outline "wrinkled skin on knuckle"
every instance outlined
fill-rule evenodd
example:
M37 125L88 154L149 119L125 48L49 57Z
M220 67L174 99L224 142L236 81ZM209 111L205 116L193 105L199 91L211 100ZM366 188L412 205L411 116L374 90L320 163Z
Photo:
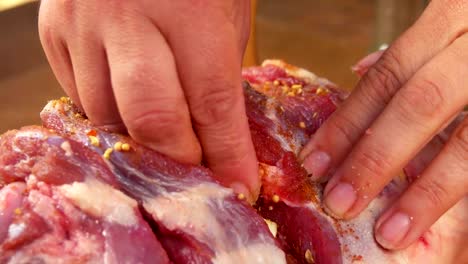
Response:
M196 126L203 128L214 125L218 125L224 122L232 122L232 118L233 110L239 108L241 99L239 94L232 88L215 88L219 85L214 85L214 88L205 88L204 92L201 93L199 97L192 99L191 108L193 116Z
M434 9L437 16L441 21L440 23L444 25L445 30L448 30L451 34L451 39L452 41L464 33L468 32L468 21L466 17L468 13L468 2L465 0L453 0L447 1L439 0L437 4L438 8Z
M369 101L374 103L381 104L383 101L386 105L388 103L396 92L401 87L402 83L399 71L400 63L395 50L387 50L378 62L374 66L369 69L365 78L363 79L364 83L363 85L367 87L367 96Z
M413 122L417 123L421 121L423 125L429 120L436 118L442 114L446 113L448 109L444 109L448 107L443 90L439 83L431 79L426 78L413 83L403 92L397 101L401 116L409 119Z
M427 180L422 180L414 184L412 189L415 193L416 197L420 199L425 199L430 202L425 204L430 204L433 208L437 208L443 206L445 202L444 201L451 196L450 191L445 188L442 182L431 179ZM446 178L451 178L449 177L443 177Z
M430 28L427 33L432 35L433 33L434 39L439 39L445 42L449 43L453 41L456 37L461 28L466 27L467 25L465 17L466 17L466 0L452 0L448 1L444 0L434 0L429 3L422 16L425 22Z
M223 163L219 165L224 165L229 164L233 167L235 167L241 163L248 155L247 142L243 141L239 136L232 134L230 135L225 135L220 137L216 140L208 141L211 145L209 149L205 149L206 154L210 157L210 166L214 163ZM218 143L222 141L222 144Z
M337 113L330 121L332 121L326 127L327 131L326 134L335 135L339 135L345 140L347 144L351 145L355 142L359 135L360 131L360 127L351 120L346 115L341 113Z
M163 78L158 75L158 73L153 70L154 68L151 61L147 61L142 54L126 54L119 58L118 57L119 63L118 67L114 67L114 75L115 85L118 85L124 87L129 90L126 92L138 92L140 87L156 87L164 85L169 85L163 82ZM129 59L128 56L133 57L133 59ZM143 98L146 96L139 96Z
M138 141L143 142L147 140L151 141L169 139L181 134L179 123L183 118L177 109L170 109L153 108L145 111L140 110L128 111L123 117L126 126L132 136Z
M384 152L384 150L380 150L374 147L375 148L367 148L365 151L361 150L356 154L355 161L357 168L366 170L368 175L373 179L382 179L382 177L391 167L391 161L389 157Z

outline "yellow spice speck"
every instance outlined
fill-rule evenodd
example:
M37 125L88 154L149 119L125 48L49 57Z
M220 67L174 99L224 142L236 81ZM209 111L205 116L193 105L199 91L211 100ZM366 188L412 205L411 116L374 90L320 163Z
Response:
M278 203L280 201L280 197L277 195L273 195L272 200L274 203Z
M113 151L113 149L111 148L107 148L109 149L106 149L103 155L103 156L105 159L109 159L111 154Z
M245 195L243 193L239 193L237 197L239 200L244 200L245 199Z
M87 137L89 138L91 145L92 145L96 147L98 147L100 145L99 138L98 138L95 136L90 135L90 136Z
M316 90L316 94L319 95L324 95L328 93L328 90L326 88L320 87Z
M300 84L295 84L290 87L294 90L298 90L302 88L302 85Z
M307 263L311 264L315 263L312 253L308 248L305 253L305 259Z
M15 214L18 215L22 214L22 210L20 208L16 208L14 211Z
M300 122L299 125L301 128L305 128L306 126L304 122Z
M277 80L276 80L272 83L277 86L281 83Z
M289 88L290 87L284 86L283 85L282 90L283 94L286 94L288 92Z
M268 208L270 211L273 210L273 206L269 206Z
M117 142L115 143L113 148L115 149L113 150L120 151L122 150L122 142L118 141L120 142Z
M295 96L295 94L292 90L291 92L289 92L288 91L287 96Z
M265 174L265 173L264 169L260 167L259 170L259 176L262 178Z
M131 148L131 146L127 143L123 143L122 146L122 151L129 151Z

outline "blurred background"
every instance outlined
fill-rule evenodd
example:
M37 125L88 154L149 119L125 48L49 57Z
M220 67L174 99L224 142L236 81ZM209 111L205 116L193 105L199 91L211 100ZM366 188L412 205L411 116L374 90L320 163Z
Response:
M327 78L346 89L352 89L358 80L350 70L351 66L368 53L374 51L383 44L388 44L411 24L419 15L426 4L426 0L294 0L290 1L278 0L258 0L256 11L253 43L252 47L255 52L255 61L259 63L268 58L277 58L308 69L319 75ZM62 96L63 94L45 58L39 40L37 26L38 0L0 0L0 133L26 125L39 124L39 112L48 100Z

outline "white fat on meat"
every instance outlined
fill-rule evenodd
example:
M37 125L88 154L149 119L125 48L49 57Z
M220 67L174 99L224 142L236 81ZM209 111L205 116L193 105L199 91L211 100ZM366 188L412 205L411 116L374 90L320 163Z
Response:
M14 223L10 225L8 229L8 236L10 239L14 239L20 235L24 231L26 226L25 225L24 223L20 223L16 224Z
M382 212L387 206L391 202L386 195L381 195L371 202L367 209L357 216L357 217L347 221L337 222L333 220L329 215L322 214L332 225L337 233L342 248L343 258L343 264L366 264L370 263L389 264L398 263L405 264L410 263L406 251L386 252L375 242L373 229L374 230L375 221ZM395 185L386 188L399 189L403 188L400 182L391 182ZM318 211L317 205L313 203L308 203L306 207L314 211ZM338 229L343 230L347 234L339 235Z
M272 65L276 66L285 70L288 75L304 80L309 83L321 86L329 85L332 84L329 80L325 78L319 77L310 71L307 70L293 65L288 64L285 62L281 60L266 60L262 63L262 67L266 66L267 65Z
M256 263L279 264L286 263L284 253L272 244L259 243L246 246L245 248L241 248L237 250L229 251L225 251L217 254L212 263L219 264L223 264L230 263L228 264L247 263Z
M64 141L60 146L63 151L65 152L65 156L69 157L73 155L73 151L72 151L70 143L68 141Z
M84 182L77 182L60 186L59 191L77 207L96 218L103 219L108 222L115 223L125 226L136 226L138 219L136 214L137 202L124 194L120 191L104 183L94 179L88 179Z
M290 151L297 154L300 150L300 148L301 144L299 143L295 137L287 138L281 135L280 130L280 126L281 122L278 120L275 108L270 105L276 103L271 99L267 101L267 104L269 104L266 108L265 114L267 118L271 120L274 125L272 129L274 130L270 134L271 136L279 142L282 148L286 151Z
M245 244L244 235L239 232L238 237L234 238L225 233L226 228L223 223L219 221L211 207L215 205L218 209L226 206L224 202L227 197L233 194L232 190L220 186L212 183L201 183L201 184L191 187L179 192L166 193L155 198L145 200L143 203L144 208L153 215L157 221L161 223L170 230L175 230L180 229L195 237L200 241L214 246L215 257L213 263L221 264L240 263L270 263L268 264L285 263L285 256L283 251L276 247L274 240L270 237L266 237L258 240L258 242L250 244ZM232 245L232 239L237 239L236 243L237 249L228 248L228 245ZM240 231L244 230L242 223L239 223L239 228L232 227Z

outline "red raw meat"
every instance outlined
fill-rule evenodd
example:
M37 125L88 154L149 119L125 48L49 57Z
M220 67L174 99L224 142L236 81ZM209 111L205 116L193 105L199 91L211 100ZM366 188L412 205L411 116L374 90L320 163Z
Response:
M132 263L153 263L152 259L159 259L161 263L170 263L166 253L139 211L137 202L115 188L114 176L100 156L74 141L59 136L43 128L28 127L18 131L12 131L2 136L0 143L0 182L4 186L0 192L0 263L115 263L119 262Z
M261 193L253 207L229 189L222 186L205 167L182 164L137 144L128 137L95 128L66 98L50 102L41 114L45 128L29 127L9 132L0 138L0 263L62 262L111 263L291 263L442 263L454 258L457 245L463 247L466 230L463 216L468 204L467 198L441 218L421 240L406 250L397 252L388 252L379 247L373 237L373 226L380 213L407 187L407 177L397 177L358 218L345 222L334 220L323 212L320 204L323 185L312 181L297 159L297 154L324 121L336 110L347 95L330 82L307 71L273 59L258 67L243 69L245 99L250 128L260 165ZM405 170L412 177L420 172L441 147L438 137Z
M42 113L45 126L71 138L104 156L106 151L113 150L107 158L121 189L127 194L141 203L143 209L154 221L158 237L173 261L180 263L208 263L220 261L227 258L247 261L255 258L262 263L280 263L284 254L277 246L262 218L244 201L239 201L230 189L222 187L214 178L210 171L200 166L194 166L178 163L162 155L137 144L127 137L94 128L87 119L76 117L77 112L66 102L50 102ZM129 151L116 150L116 144L125 144L129 146ZM99 144L91 144L90 135L98 140Z

